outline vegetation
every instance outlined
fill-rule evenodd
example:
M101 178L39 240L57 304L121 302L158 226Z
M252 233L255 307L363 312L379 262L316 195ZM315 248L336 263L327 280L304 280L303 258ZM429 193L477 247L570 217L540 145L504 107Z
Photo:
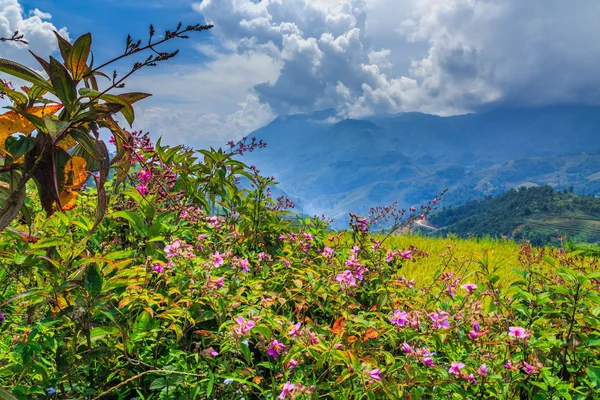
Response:
M461 206L445 209L432 215L428 222L440 228L435 234L452 233L461 237L477 236L506 237L528 241L537 246L549 244L560 246L566 238L573 241L595 243L600 242L600 198L593 196L582 196L575 194L570 190L556 191L548 186L512 189L501 195L470 202Z
M94 150L103 147L99 138L79 140L82 156L63 149L49 126L60 126L63 132L76 125L77 111L33 117L27 103L44 101L37 96L20 103L22 92L9 96L18 103L14 110L36 126L35 147L29 144L30 128L15 131L24 145L14 147L12 139L5 139L4 172L22 183L30 174L38 185L27 179L22 196L11 180L5 205L13 216L0 236L0 382L2 399L169 399L256 398L335 399L386 398L591 399L600 388L600 295L600 275L596 260L581 255L504 243L371 235L377 224L388 222L401 231L434 210L438 197L419 209L399 210L394 206L374 208L367 218L351 214L350 232L331 232L324 217L290 220L288 208L294 205L284 198L271 199L270 186L276 183L236 159L244 152L264 145L252 139L230 144L230 150L197 150L153 144L146 134L127 131L110 124L118 154L106 163ZM65 155L65 164L47 164L54 183L52 208L46 200L46 180L32 171L39 159L45 160L39 149L40 136L46 140L43 150ZM82 130L110 120L112 96L100 104L70 97L70 111L82 107L102 109ZM47 90L64 87L62 79L75 73L53 60ZM98 170L95 187L83 188L83 177ZM55 195L72 191L68 204ZM65 61L71 59L77 42L66 51ZM122 113L132 109L116 100ZM117 162L125 156L129 162L125 167ZM24 206L16 207L14 192ZM125 131L128 142L119 145ZM4 118L14 122L16 113ZM243 177L251 185L239 185Z

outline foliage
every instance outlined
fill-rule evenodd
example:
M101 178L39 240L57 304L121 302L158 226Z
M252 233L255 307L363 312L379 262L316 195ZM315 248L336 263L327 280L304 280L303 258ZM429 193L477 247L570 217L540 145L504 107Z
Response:
M289 200L270 198L270 186L277 183L239 161L239 155L264 145L254 140L233 144L228 152L218 149L201 150L153 144L146 133L127 132L127 148L121 141L122 129L107 122L119 151L111 161L116 170L110 179L103 157L94 158L94 147L86 148L87 138L63 127L77 125L77 107L107 108L102 121L111 121L113 97L104 97L104 103L86 102L64 83L84 76L93 67L73 61L77 40L65 58L70 68L51 60L52 69L63 72L61 79L37 80L34 86L46 85L62 100L60 116L36 116L33 104L6 117L7 124L36 129L35 145L28 135L6 140L5 164L34 177L39 187L22 183L28 218L16 220L0 236L0 381L0 399L90 399L321 398L332 399L391 398L582 399L594 397L600 386L599 346L600 282L597 261L576 253L512 246L513 258L486 249L477 255L449 239L429 239L433 249L442 245L447 251L428 251L409 242L426 244L423 238L401 238L371 234L379 223L391 222L395 231L403 231L435 209L438 197L419 209L400 210L395 206L373 208L367 217L352 214L350 232L332 232L324 218L291 219ZM29 166L39 164L42 150L62 151L53 126L79 143L82 153L65 152L62 184L53 194L77 190L69 208L53 197L58 209L49 209L44 187ZM88 170L101 170L96 186L80 189ZM432 278L414 282L411 272L427 266ZM98 198L107 200L105 218L98 218ZM133 117L131 109L115 100L120 112ZM52 161L43 171L59 176ZM515 270L512 280L503 275L508 266ZM116 160L127 160L127 166L118 169ZM17 101L23 95L4 91ZM38 200L29 195L35 190L42 194ZM128 49L140 47L128 40Z
M263 178L236 159L237 153L152 145L145 135L133 134L137 160L132 177L121 190L115 190L115 176L107 185L111 200L107 216L94 231L95 189L80 193L73 210L55 212L49 219L36 212L31 228L35 240L6 230L0 240L2 332L0 382L18 398L137 398L141 399L246 398L511 398L515 396L534 399L589 398L598 390L600 369L598 362L600 298L596 260L562 252L512 247L515 257L507 261L486 251L476 257L463 247L462 253L431 254L414 246L388 248L382 236L370 234L371 225L386 209L374 209L370 219L355 216L352 233L331 233L320 218L291 222L282 204L267 196L271 178ZM439 266L429 282L415 283L406 271L426 264ZM508 264L516 271L512 284L497 273ZM459 265L469 257L478 259L467 271ZM237 184L242 176L253 184L244 190ZM440 239L406 238L401 240L434 243ZM404 220L420 216L409 210Z
M445 209L432 215L428 222L441 228L435 234L453 233L461 237L490 235L495 238L503 236L519 240L527 240L538 246L549 244L560 245L563 237L584 242L600 242L600 199L593 196L582 196L575 194L570 190L556 191L547 186L511 190L501 195L470 202L464 205Z
M182 28L180 24L175 31L166 31L163 39L153 42L154 28L150 26L150 37L146 46L141 47L141 41L135 42L128 36L126 50L122 55L99 66L94 66L91 34L82 35L72 45L55 31L62 58L62 62L50 56L49 62L31 52L49 78L45 78L33 70L10 60L0 58L0 71L32 84L21 88L23 92L16 91L8 82L0 81L0 94L9 98L13 103L10 111L0 116L0 172L5 183L0 188L0 232L21 213L27 217L30 213L25 206L27 181L34 179L42 206L48 216L59 210L68 210L74 207L76 196L90 174L94 177L97 193L97 214L95 225L100 222L106 210L107 200L104 187L111 167L117 169L118 183L124 179L130 169L131 161L132 136L114 120L115 114L120 113L131 126L135 117L132 104L149 96L144 93L132 93L110 94L112 90L124 87L124 81L139 69L173 58L178 52L166 53L157 51L154 47L174 38L186 38L185 32L207 30L210 26L195 25ZM156 54L150 56L143 62L136 62L130 71L118 80L116 70L111 79L101 70L116 61L150 48ZM106 144L98 138L100 128L109 129L114 136L118 154L110 161ZM97 77L103 77L111 82L106 87L99 88ZM16 32L14 36L6 40L23 41L23 37Z

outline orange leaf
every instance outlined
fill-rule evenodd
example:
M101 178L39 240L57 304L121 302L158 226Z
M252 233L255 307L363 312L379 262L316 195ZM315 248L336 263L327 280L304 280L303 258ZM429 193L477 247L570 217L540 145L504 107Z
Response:
M75 208L75 201L78 195L78 193L74 191L69 190L65 190L60 193L59 197L61 208L64 210L70 210L74 208Z
M256 376L253 378L253 382L258 385L262 382L263 378L264 377Z
M0 115L0 156L6 156L5 141L11 135L17 133L21 133L26 135L30 135L36 127L30 121L15 111L12 110L4 114ZM59 104L57 105L29 107L23 111L41 118L45 115L53 114L63 106Z
M88 177L86 169L86 162L84 158L77 156L75 156L68 160L65 166L64 173L64 187L68 189L78 189L84 184Z
M335 321L333 325L333 327L331 331L333 333L339 334L343 332L344 329L343 328L345 324L346 320L344 317L341 317Z
M358 337L354 336L349 336L347 339L349 344L356 342L358 339Z
M374 339L378 337L379 335L379 334L375 329L369 328L364 335L363 340L365 342L369 339Z

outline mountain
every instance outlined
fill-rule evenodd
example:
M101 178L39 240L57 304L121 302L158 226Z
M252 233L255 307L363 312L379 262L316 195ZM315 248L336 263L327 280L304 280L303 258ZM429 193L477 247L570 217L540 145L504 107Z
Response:
M264 174L277 176L282 190L303 205L301 212L309 214L325 214L338 220L337 228L345 226L348 211L365 214L371 206L390 204L397 200L402 207L421 204L445 189L450 189L441 203L446 206L455 205L523 186L548 185L557 188L573 186L576 193L600 195L600 108L583 106L556 106L536 109L499 109L485 113L443 117L419 113L406 113L361 119L337 120L333 109L307 115L296 115L279 117L250 135L268 142L268 148L246 155L244 162L256 165Z
M451 233L461 237L478 236L507 237L519 240L523 239L531 241L534 245L559 244L559 236L579 242L600 243L600 198L576 195L568 189L558 192L547 186L526 188L513 189L499 196L491 196L462 205L442 210L431 215L427 222L430 227L428 232L435 235Z

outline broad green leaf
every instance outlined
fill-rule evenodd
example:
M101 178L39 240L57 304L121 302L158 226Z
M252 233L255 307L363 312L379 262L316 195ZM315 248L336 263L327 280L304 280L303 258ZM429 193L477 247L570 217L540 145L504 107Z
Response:
M66 63L68 61L70 52L71 52L72 46L69 42L65 39L56 31L54 31L54 33L57 39L60 52L64 62Z
M47 82L42 76L38 74L34 71L20 64L8 59L0 58L0 71L24 80L37 85L41 87L50 92L54 92L53 91L52 85Z
M68 57L67 66L73 75L73 79L77 81L81 80L88 71L87 60L89 56L92 40L91 33L86 33L78 38L74 43Z
M50 56L50 67L51 71L50 75L50 79L56 95L66 107L69 112L72 112L77 100L76 84L73 80L67 69L57 60L54 57Z

